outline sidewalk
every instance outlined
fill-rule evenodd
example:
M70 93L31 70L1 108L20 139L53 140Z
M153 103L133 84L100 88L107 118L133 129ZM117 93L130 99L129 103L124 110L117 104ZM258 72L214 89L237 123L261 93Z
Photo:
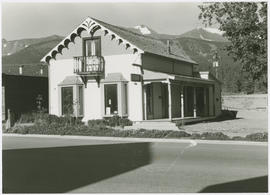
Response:
M205 140L185 139L171 139L167 138L163 139L157 138L142 138L122 137L108 137L88 136L80 136L60 135L51 135L31 134L2 134L2 136L27 137L50 138L71 139L95 140L121 141L134 142L151 142L162 143L160 142L169 143L192 143L196 142L198 144L221 144L242 145L248 145L267 146L269 142L258 142L244 141L216 140Z

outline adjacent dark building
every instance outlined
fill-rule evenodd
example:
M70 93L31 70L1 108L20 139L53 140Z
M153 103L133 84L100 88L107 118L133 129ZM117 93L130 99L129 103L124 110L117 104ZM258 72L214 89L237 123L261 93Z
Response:
M24 113L33 111L37 109L37 98L40 94L42 97L42 107L46 109L48 108L48 70L47 66L40 64L10 65L12 64L5 65L5 63L2 67L2 120L7 120L7 114L8 108L17 117Z

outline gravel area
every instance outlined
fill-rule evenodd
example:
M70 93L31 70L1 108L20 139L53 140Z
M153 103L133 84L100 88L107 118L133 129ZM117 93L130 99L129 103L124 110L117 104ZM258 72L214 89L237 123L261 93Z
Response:
M221 132L229 136L245 136L252 133L265 132L269 131L268 130L268 114L267 109L248 109L246 110L242 108L241 107L238 111L237 115L237 119L232 120L228 120L216 122L205 122L194 124L184 126L183 128L186 132L191 133L215 132Z

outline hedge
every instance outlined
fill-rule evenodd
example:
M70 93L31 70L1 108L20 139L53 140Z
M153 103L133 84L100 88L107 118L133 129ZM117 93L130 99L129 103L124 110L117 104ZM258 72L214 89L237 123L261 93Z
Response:
M245 137L239 137L239 136L231 138L221 132L216 132L195 133L191 134L184 131L162 130L148 130L144 129L132 130L125 130L113 129L112 127L126 124L129 125L132 123L127 119L123 119L116 116L112 119L92 120L88 121L88 126L85 125L78 119L70 117L58 117L53 115L45 114L36 114L34 118L34 126L17 126L2 131L5 133L34 134L61 135L73 135L96 136L121 137L153 138L187 138L192 139L215 140L237 140L260 141L268 141L268 132L250 134Z

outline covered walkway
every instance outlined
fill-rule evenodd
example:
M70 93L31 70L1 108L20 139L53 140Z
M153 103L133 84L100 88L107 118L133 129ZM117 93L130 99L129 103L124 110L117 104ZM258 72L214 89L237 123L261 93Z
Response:
M166 119L169 121L181 120L190 121L195 119L198 120L204 120L208 118L213 118L215 115L215 81L198 77L191 77L167 74L146 70L144 70L144 77L143 75L144 85L143 89L144 91L144 120Z

